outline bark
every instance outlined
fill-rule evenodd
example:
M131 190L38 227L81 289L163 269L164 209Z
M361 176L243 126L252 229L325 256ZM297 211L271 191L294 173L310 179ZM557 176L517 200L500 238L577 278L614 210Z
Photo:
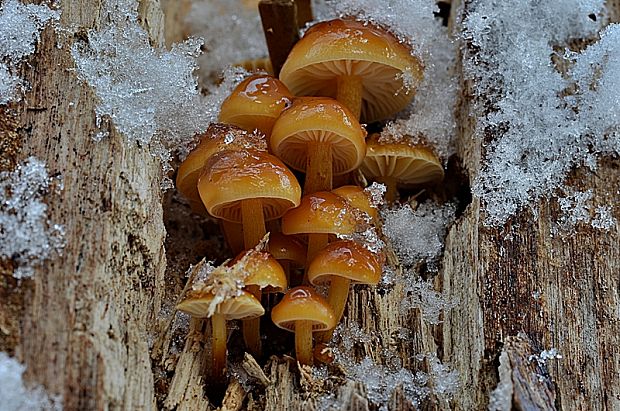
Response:
M62 255L40 268L34 278L18 284L8 276L12 269L10 261L0 263L0 349L15 355L28 366L27 377L63 397L65 409L214 409L204 376L209 360L208 324L193 319L177 353L178 333L171 328L175 314L159 319L160 306L170 307L183 291L183 270L206 255L219 259L227 254L213 222L196 217L170 193L163 199L159 189L162 168L144 147L129 147L112 126L110 138L96 144L90 137L96 128L94 108L98 102L90 89L75 77L69 46L86 30L98 27L102 18L100 1L61 1L62 25L80 27L76 35L56 33L48 28L23 74L33 87L23 102L0 110L1 169L11 169L18 160L33 154L46 161L51 170L64 175L65 190L50 200L50 219L66 226L67 245ZM398 388L388 403L390 409L484 409L498 384L509 393L504 405L518 409L620 409L620 329L618 289L620 266L620 234L617 228L606 234L588 227L578 227L572 236L553 236L551 229L560 212L555 202L541 201L537 218L524 210L503 229L485 228L482 205L475 199L448 232L441 271L434 284L459 306L445 314L442 325L428 325L416 311L404 312L400 306L405 294L402 283L384 291L362 286L350 295L343 321L373 335L371 341L358 343L351 355L359 360L367 356L382 365L385 347L397 353L404 367L428 372L429 363L415 360L418 353L433 353L459 371L462 387L451 402L433 395L414 407ZM222 409L312 410L326 394L333 394L344 410L376 409L362 384L348 380L337 364L330 365L331 378L320 379L284 354L257 362L239 352L230 353L250 377L251 391L233 380L224 399ZM471 138L475 120L483 115L484 100L474 103L470 84L464 84L459 109L458 153L470 182L475 177L484 158L480 141ZM143 26L148 29L154 44L164 44L163 29L176 41L180 36L179 20L187 11L166 0L166 20L156 0L142 0L140 10ZM578 169L568 178L571 186L593 190L596 198L614 201L620 181L620 161L607 158L595 175ZM540 364L529 357L549 347L556 347L564 358ZM403 327L411 331L408 340L394 337ZM397 274L403 271L393 254L389 260ZM610 3L616 22L620 6L617 1ZM462 9L453 4L453 12L468 13L466 0Z

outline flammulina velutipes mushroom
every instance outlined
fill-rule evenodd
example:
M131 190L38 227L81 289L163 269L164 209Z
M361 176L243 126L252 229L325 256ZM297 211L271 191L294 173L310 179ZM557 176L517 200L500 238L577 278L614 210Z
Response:
M235 252L250 248L229 266L215 268L201 285L196 285L178 308L202 318L211 318L213 333L213 377L224 379L226 350L222 343L226 335L225 320L234 318L232 312L242 310L245 316L254 318L244 324L245 349L256 355L261 355L261 337L257 317L266 311L260 306L261 292L286 292L281 302L271 309L271 318L277 326L295 332L295 350L299 363L312 364L313 339L319 343L319 351L324 351L350 297L352 283L377 284L385 258L377 246L368 247L369 241L359 239L359 231L367 232L379 219L378 210L361 187L347 186L332 190L333 176L350 176L361 168L366 177L387 184L389 200L396 199L398 185L419 184L443 178L442 164L429 148L406 144L398 150L375 137L366 140L366 128L359 123L386 120L408 105L422 76L423 64L410 48L390 33L377 26L346 18L315 24L293 49L278 78L257 73L243 80L223 103L219 120L232 124L211 126L209 135L181 166L177 179L179 189L193 202L200 200L210 215L226 222L226 236ZM273 237L274 256L283 261L293 261L307 272L301 282L293 276L287 281L284 271L267 252L269 246L260 242L267 230L283 232ZM309 284L330 285L329 296L325 299ZM287 166L306 174L301 198L301 186ZM343 178L343 184L350 184L350 179Z

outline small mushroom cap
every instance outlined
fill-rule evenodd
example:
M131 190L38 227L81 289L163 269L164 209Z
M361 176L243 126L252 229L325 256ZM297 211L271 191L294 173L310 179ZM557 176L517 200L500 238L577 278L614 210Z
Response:
M264 309L258 300L250 293L243 291L238 296L226 299L218 304L215 313L220 314L227 320L256 318L264 315ZM188 295L177 307L177 309L197 318L206 318L208 315L208 310L214 298L214 294L197 291L191 291Z
M379 140L378 135L372 135L367 144L367 154L360 168L363 174L370 179L379 179L383 177L395 178L400 185L414 185L443 180L444 171L440 161L431 148L421 144L417 145L409 144L405 141L384 143Z
M314 285L325 284L331 282L332 277L337 276L347 278L354 284L369 284L374 285L378 283L381 277L382 270L378 260L372 253L362 246L353 241L343 240L331 243L318 252L313 260L310 264L307 272L310 283Z
M236 126L216 123L209 126L205 133L200 136L200 142L196 148L192 151L178 169L176 180L176 186L180 193L189 200L200 202L200 198L197 187L197 183L202 169L209 158L214 154L220 151L227 150L239 150L251 148L266 150L266 142L264 136L246 131Z
M266 152L254 150L244 151L227 151L214 154L208 161L198 182L198 189L202 200L207 210L212 216L234 222L241 222L241 200L261 198L265 220L272 220L280 217L288 210L299 205L301 196L301 188L296 178L288 168L276 157Z
M346 185L333 190L332 193L336 194L346 199L354 207L366 213L375 221L378 219L378 209L372 205L371 200L365 190L359 186L351 185Z
M286 330L295 332L295 321L312 321L312 332L329 330L336 326L337 321L333 311L328 302L313 289L309 287L296 287L287 292L280 303L273 307L271 314L271 318L275 325Z
M366 132L349 110L334 99L317 97L313 98L307 97L294 99L292 105L282 113L275 123L269 141L271 151L294 169L301 171L305 171L307 163L307 144L313 142L328 142L332 144L333 167L333 174L337 175L349 172L359 167L366 153L366 146L365 142Z
M269 252L277 260L286 260L291 261L301 266L305 265L307 252L306 253L306 248L300 240L293 236L286 235L281 233L271 233L269 239Z
M222 103L219 121L226 123L233 124L249 131L257 129L266 135L270 135L275 121L284 109L291 104L293 96L282 82L271 76L263 74L257 74L244 79Z
M233 265L243 258L243 256L248 255L248 258L244 265L241 269L249 273L244 282L246 286L253 285L259 286L262 291L268 293L284 293L288 287L286 275L282 267L270 253L251 250L242 252L232 261L228 264Z
M349 19L338 19L319 23L307 30L304 36L292 49L280 73L280 78L294 95L303 96L313 95L335 97L337 77L344 75L353 75L361 77L363 85L361 119L365 122L378 121L389 117L405 108L414 96L414 88L421 82L423 75L423 65L419 59L411 55L411 50L390 33L369 23L364 23Z
M289 210L282 218L281 224L282 232L289 235L294 234L316 234L320 233L337 234L353 234L360 222L356 219L355 212L345 199L337 195L330 192L317 192L304 196L301 200L299 207Z

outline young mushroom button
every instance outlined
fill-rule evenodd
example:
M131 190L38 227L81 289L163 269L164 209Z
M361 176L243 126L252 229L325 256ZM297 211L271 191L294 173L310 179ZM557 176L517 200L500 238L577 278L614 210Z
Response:
M220 383L225 379L227 331L226 321L237 319L245 319L256 318L264 315L264 309L258 300L249 293L245 292L241 292L238 296L224 300L218 304L211 316L212 336L212 377L216 383ZM205 318L209 317L209 310L214 302L214 295L211 293L192 291L177 307L177 309L197 318Z
M243 80L223 102L220 110L219 121L236 125L249 131L258 129L268 137L271 133L275 121L283 110L290 105L293 96L282 82L272 76L261 74L255 74Z
M292 50L280 73L280 78L295 95L308 96L327 96L335 98L347 106L356 117L367 123L385 119L405 108L413 97L415 88L421 81L423 74L423 66L420 60L411 54L411 50L390 33L374 25L349 19L337 19L319 23L310 28Z
M242 222L245 245L246 249L253 247L266 235L265 221L279 218L288 210L300 204L301 189L294 175L278 158L265 152L253 150L245 151L226 151L213 155L205 166L198 182L198 187L201 198L207 210L212 216L234 222Z
M365 142L366 132L349 110L331 98L307 98L295 98L293 104L283 112L274 125L269 143L272 152L293 168L306 173L304 193L309 194L319 191L332 189L332 175L345 174L359 167L366 153L366 146Z
M313 361L313 353L312 332L329 330L335 327L337 323L333 311L327 302L313 289L309 287L297 287L288 291L281 302L272 309L271 316L272 320L276 326L295 333L295 344L297 360L302 364L311 365Z
M397 199L397 186L413 186L436 181L442 181L444 174L442 165L438 158L430 148L420 144L416 145L405 141L381 140L377 134L369 137L367 154L360 168L365 177L387 185L386 200L391 203Z
M330 284L328 299L329 304L334 310L337 321L341 320L348 297L350 284L364 284L375 285L379 282L382 270L378 259L368 250L354 241L344 240L331 243L317 253L308 268L308 279L312 285L323 285ZM331 337L331 331L321 335L320 341L328 341Z

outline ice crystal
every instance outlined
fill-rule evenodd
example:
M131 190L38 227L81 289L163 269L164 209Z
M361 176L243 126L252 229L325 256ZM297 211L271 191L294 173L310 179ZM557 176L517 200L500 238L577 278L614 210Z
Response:
M13 358L9 356L4 352L0 352L0 408L4 411L23 411L27 410L48 411L62 411L62 405L60 398L49 396L41 386L28 386L23 380L23 374L26 367Z
M440 319L440 315L456 306L456 302L447 299L442 293L434 289L432 282L417 278L415 272L404 272L404 281L405 285L404 290L406 297L402 300L401 305L403 309L418 309L423 319L430 324L437 324L441 323Z
M189 29L192 35L204 38L206 52L199 58L200 74L205 84L209 84L215 75L219 74L225 67L241 63L245 60L267 57L267 50L257 6L257 1L247 0L199 0L194 2L187 18Z
M17 278L25 278L33 276L35 267L62 250L64 230L62 226L50 222L47 216L47 206L43 201L45 197L51 190L55 179L49 177L45 164L34 157L30 157L16 167L14 171L0 173L0 258L12 259L16 264L16 269L13 275Z
M618 57L620 49L620 28L611 24L600 36L600 40L579 53L554 51L570 40L595 35L600 26L604 12L602 0L565 0L553 2L526 1L493 3L477 0L469 4L462 37L469 46L464 47L464 76L476 85L472 92L479 98L477 110L489 112L476 124L475 137L496 136L495 140L486 144L486 161L473 186L474 195L484 200L487 216L485 224L500 225L525 206L550 193L560 186L571 169L584 164L593 167L597 156L618 153L618 113L620 89L620 63ZM552 58L572 64L573 68L564 76L552 62Z
M16 74L20 62L35 51L35 47L39 40L41 31L48 23L59 19L60 13L51 9L44 5L23 4L18 0L6 0L0 6L0 63L0 106L10 101L19 99L19 88L23 86L23 82Z
M565 196L558 195L558 203L562 213L559 219L558 224L559 228L565 231L574 229L579 224L588 224L593 227L607 231L613 228L617 223L611 212L612 210L610 206L595 206L593 189L582 192L564 189Z
M430 201L419 205L414 211L409 204L392 208L381 210L384 221L383 231L392 244L397 255L403 264L412 265L422 260L426 261L430 266L434 265L443 248L447 227L454 221L456 207L450 203L440 206Z

